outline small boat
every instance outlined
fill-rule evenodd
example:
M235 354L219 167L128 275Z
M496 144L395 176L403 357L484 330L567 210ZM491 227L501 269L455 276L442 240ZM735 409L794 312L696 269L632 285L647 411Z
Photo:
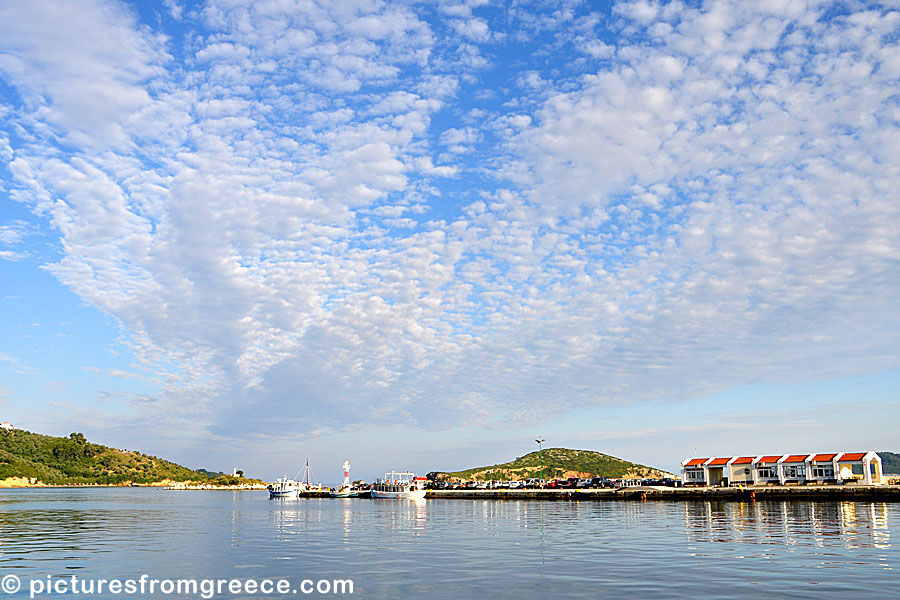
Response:
M411 472L390 472L385 474L384 479L376 479L371 488L371 498L380 498L423 499L426 493L425 486L427 479L426 477L418 476Z
M321 484L312 484L313 477L308 458L305 467L300 470L304 472L304 478L300 481L295 479L300 475L300 471L296 474L294 479L282 478L277 479L274 483L266 486L271 498L297 498L305 494L320 492L322 488Z
M355 498L359 497L359 489L350 483L349 473L351 466L349 460L345 460L343 464L344 474L344 478L341 487L336 490L329 491L329 496L333 498Z
M323 492L323 487L321 483L312 484L315 477L312 472L308 458L304 468L304 476L301 482L299 482L299 490L300 494L310 494L314 495Z
M297 498L300 487L300 484L296 481L292 479L282 478L278 478L273 484L269 484L267 487L271 498Z

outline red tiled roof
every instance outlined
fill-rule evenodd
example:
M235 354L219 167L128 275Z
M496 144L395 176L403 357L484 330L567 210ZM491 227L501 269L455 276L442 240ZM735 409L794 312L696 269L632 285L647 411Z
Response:
M684 466L700 466L709 461L708 466L717 466L727 464L732 457L720 457L711 459L707 458L692 458ZM866 454L864 451L859 453L846 453L841 456L839 462L862 460ZM817 462L830 462L838 455L835 453L822 453L813 456L812 461ZM783 455L768 455L761 458L758 462L759 465L777 463ZM809 455L789 455L784 462L787 463L804 463ZM752 464L756 457L749 456L742 456L735 459L732 464Z
M813 457L813 461L818 462L828 462L832 461L837 454L835 452L830 454L817 454Z
M866 453L845 453L839 460L839 462L848 461L853 461L862 460Z

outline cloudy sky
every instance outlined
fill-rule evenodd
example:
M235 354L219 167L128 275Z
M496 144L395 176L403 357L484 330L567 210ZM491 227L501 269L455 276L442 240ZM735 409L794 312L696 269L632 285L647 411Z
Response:
M243 469L262 478L296 471L308 456L323 480L337 482L344 457L366 478L392 468L449 469L506 460L536 449L533 438L543 433L551 445L593 449L673 470L686 455L865 449L900 451L900 14L897 2L741 1L694 2L273 0L41 1L0 3L0 418L31 430L60 435L82 430L93 441L146 451L197 467Z

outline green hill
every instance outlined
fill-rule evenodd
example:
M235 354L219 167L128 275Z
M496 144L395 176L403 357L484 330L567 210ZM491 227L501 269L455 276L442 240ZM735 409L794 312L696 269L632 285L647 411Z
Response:
M67 438L48 436L21 430L0 430L0 480L16 477L39 481L48 484L104 484L151 483L167 480L180 481L199 481L225 484L224 478L212 479L207 475L159 458L132 451L120 450L88 442L81 433L73 433Z
M631 462L594 451L559 448L543 449L543 471L545 479L576 477L592 477L603 476L613 478L648 477L661 477L669 475L661 470ZM503 464L467 469L462 471L439 473L444 478L455 478L471 480L493 480L526 479L540 476L540 457L537 451Z
M882 465L883 473L893 475L900 474L900 454L891 452L885 452L876 452L882 460Z

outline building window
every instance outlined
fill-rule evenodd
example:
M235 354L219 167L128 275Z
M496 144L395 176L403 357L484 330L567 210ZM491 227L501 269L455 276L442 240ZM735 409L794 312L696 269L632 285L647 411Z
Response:
M759 479L772 479L777 478L776 472L774 467L765 467L758 467L757 471Z
M814 465L812 469L813 477L818 478L834 478L834 469L832 464L821 464L819 465Z
M806 465L798 465L796 466L784 466L783 469L785 478L797 479L806 477Z
M702 469L686 469L685 474L685 479L691 481L701 481L705 480Z

